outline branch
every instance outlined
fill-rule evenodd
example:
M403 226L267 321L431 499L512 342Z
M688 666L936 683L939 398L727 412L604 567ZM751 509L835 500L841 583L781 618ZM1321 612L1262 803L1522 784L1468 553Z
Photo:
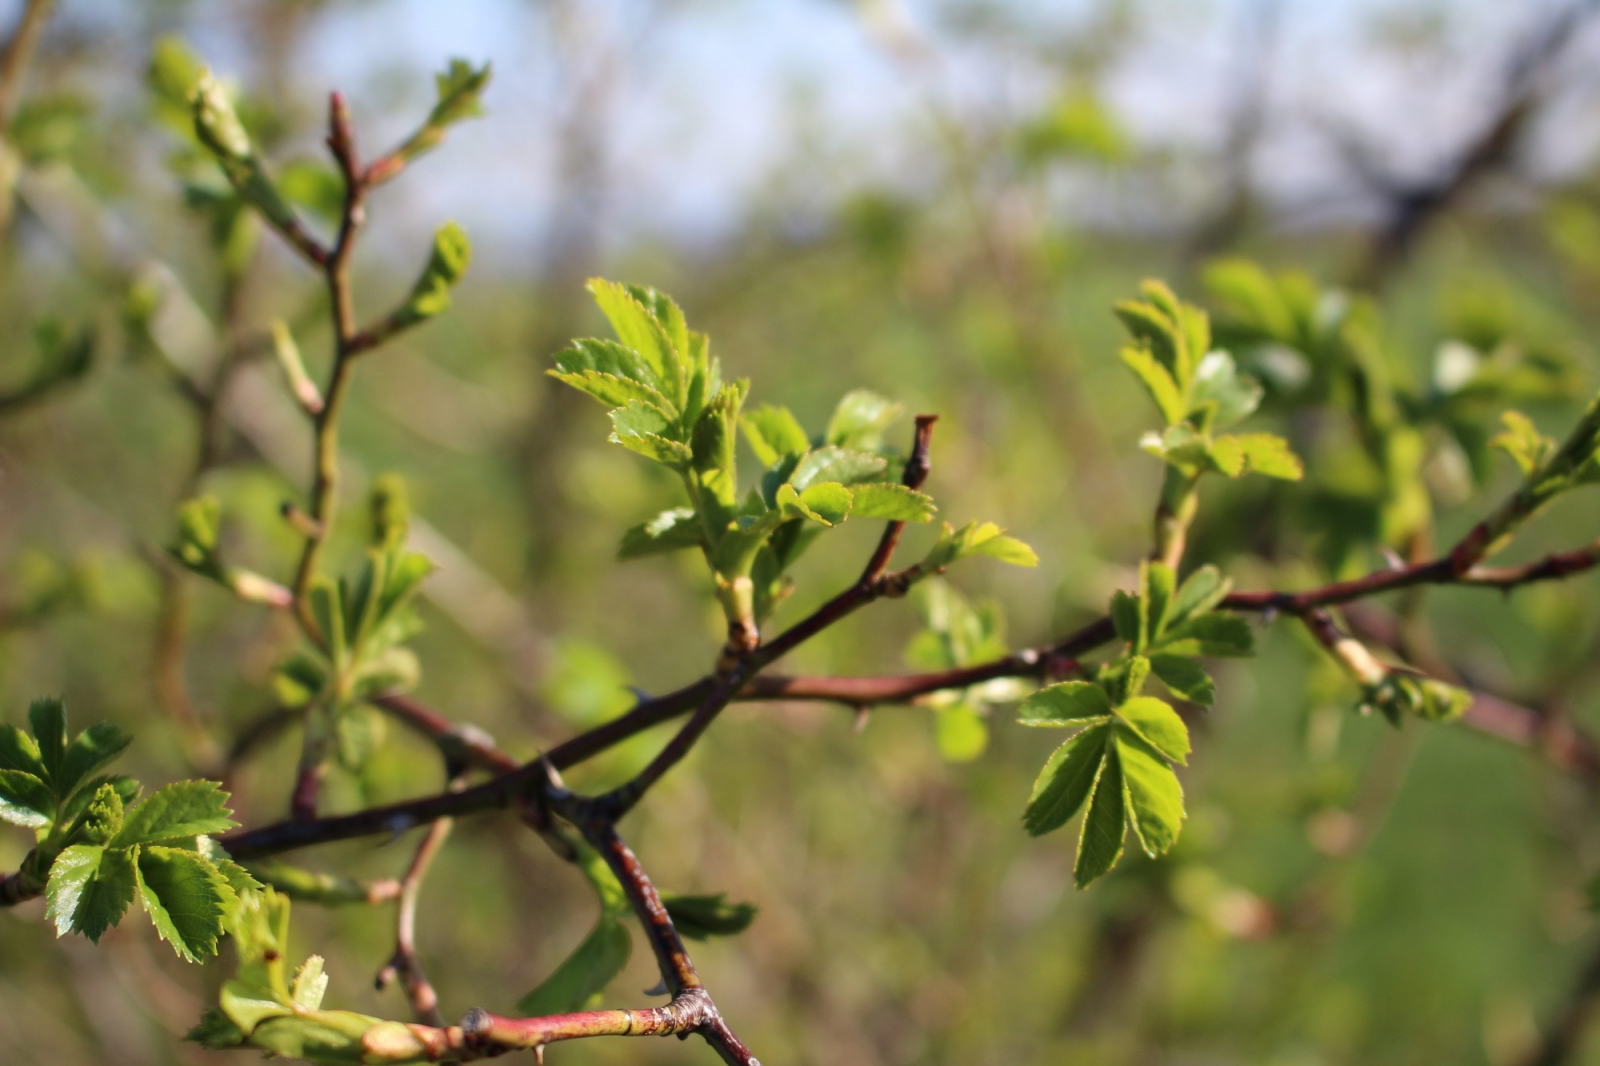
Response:
M22 12L15 30L0 53L0 136L8 130L15 112L22 79L42 32L54 0L29 0Z
M417 902L422 883L433 861L451 832L453 819L441 819L431 825L400 884L395 951L390 960L378 973L374 984L379 991L385 990L398 976L403 982L403 987L415 1018L420 1023L442 1027L443 1021L438 1009L438 998L422 967L415 948L415 926Z

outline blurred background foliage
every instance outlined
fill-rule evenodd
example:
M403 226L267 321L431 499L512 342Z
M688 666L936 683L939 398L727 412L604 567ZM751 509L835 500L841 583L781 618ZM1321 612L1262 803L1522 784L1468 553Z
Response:
M439 218L459 219L477 251L453 310L364 365L345 426L349 514L383 471L408 479L416 544L442 565L426 585L419 696L524 756L705 672L721 639L719 615L693 559L613 560L621 530L676 502L669 476L608 444L598 411L542 374L566 338L601 330L581 283L598 272L670 291L757 403L785 403L814 428L848 389L867 387L940 417L930 489L951 521L993 516L1040 551L1036 572L974 564L912 603L882 603L805 646L793 670L865 674L940 667L1035 643L1099 615L1145 554L1161 466L1137 447L1154 418L1118 359L1112 303L1155 274L1212 311L1218 335L1268 387L1259 425L1292 437L1307 481L1208 484L1188 560L1217 562L1245 587L1301 587L1450 544L1516 480L1485 444L1513 405L1559 437L1598 384L1593 335L1600 322L1600 32L1592 3L1226 0L784 0L501 0L449 5L368 0L61 0L0 118L0 701L14 721L34 695L63 693L78 723L109 718L137 734L131 771L150 783L205 771L275 703L270 671L295 641L289 622L182 574L165 557L179 501L200 489L222 500L229 558L284 580L298 541L277 508L303 495L310 445L271 357L270 321L290 322L316 377L327 352L322 291L200 167L173 84L189 47L240 88L245 119L293 198L325 225L330 174L318 140L325 92L349 92L363 144L376 151L414 125L452 54L495 64L487 114L377 197L356 278L365 307L385 306L409 284ZM1600 862L1592 786L1462 727L1393 729L1354 713L1355 691L1291 626L1267 626L1256 661L1226 664L1184 780L1192 815L1176 853L1155 864L1133 856L1091 892L1071 888L1071 834L1030 841L1017 819L1051 737L1011 726L1005 691L871 713L786 704L736 706L626 828L659 885L760 903L750 932L699 946L696 960L736 1030L773 1063L1600 1063L1600 1037L1540 1057L1599 939L1584 893ZM91 946L54 937L33 906L0 915L0 1056L6 1063L193 1063L209 1056L179 1042L226 969L183 967L136 922ZM594 907L588 887L507 814L461 824L424 890L419 948L450 1017L475 1004L506 1011L584 936ZM1580 727L1596 717L1593 577L1516 592L1437 590L1394 604L1409 640L1472 682ZM324 952L341 1005L401 1017L404 1002L368 980L393 946L390 908L298 909L296 948ZM430 747L392 726L370 757L330 779L328 807L346 810L441 788ZM246 824L282 816L299 746L289 732L263 743L234 778ZM790 620L854 577L874 533L861 527L805 561ZM555 1062L700 1062L699 1043L595 1041L552 1050ZM1517 557L1589 542L1600 508L1577 493L1522 538ZM320 870L393 877L409 851L378 840L298 856ZM574 777L584 787L617 781L651 756L660 734L639 738ZM632 1005L657 978L639 949L607 1001ZM15 868L28 840L0 834L0 868ZM366 532L349 521L334 555L354 559Z

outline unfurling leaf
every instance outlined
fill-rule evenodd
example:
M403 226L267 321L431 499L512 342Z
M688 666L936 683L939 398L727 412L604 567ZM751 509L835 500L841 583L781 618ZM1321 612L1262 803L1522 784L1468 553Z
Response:
M1558 446L1554 439L1541 434L1528 417L1517 411L1506 411L1500 417L1506 429L1489 441L1490 445L1503 451L1509 456L1525 476L1530 476L1554 455Z
M410 326L439 314L450 306L452 289L463 277L470 263L471 245L464 231L455 222L447 222L436 230L430 257L406 301L395 313L395 323L401 327Z

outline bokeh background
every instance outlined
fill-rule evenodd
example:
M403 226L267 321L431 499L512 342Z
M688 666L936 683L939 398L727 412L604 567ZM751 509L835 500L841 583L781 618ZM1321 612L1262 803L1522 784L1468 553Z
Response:
M1036 572L964 563L942 599L880 604L803 648L796 670L877 674L914 668L926 619L969 602L1005 624L986 639L1027 647L1098 615L1144 553L1160 467L1136 445L1154 416L1119 361L1111 304L1152 274L1226 314L1207 265L1237 255L1314 278L1323 310L1354 305L1371 322L1368 372L1399 415L1405 458L1371 448L1372 411L1325 379L1314 345L1259 344L1240 355L1270 386L1260 426L1289 434L1309 464L1303 485L1209 485L1189 559L1219 563L1247 587L1301 587L1451 542L1515 480L1483 447L1501 409L1516 406L1559 435L1595 388L1600 277L1600 5L1562 0L974 0L60 1L50 19L0 147L0 394L92 359L32 402L0 406L0 712L17 721L32 696L61 693L79 724L110 718L138 735L129 763L148 785L203 771L273 705L271 670L295 641L285 623L165 563L178 501L200 490L222 500L230 556L282 578L297 544L276 509L305 492L309 441L262 341L274 317L293 323L315 372L327 364L322 290L270 237L208 206L150 61L177 37L240 88L251 130L314 211L326 92L344 90L369 153L402 137L432 105L432 75L454 56L494 63L487 112L375 197L357 272L360 305L375 313L406 290L439 221L459 220L476 252L452 311L362 365L344 439L349 515L376 473L408 478L419 546L441 561L424 603L421 698L524 755L705 672L719 642L718 616L692 558L614 562L620 531L675 502L669 480L606 439L603 412L542 374L566 338L603 331L581 284L597 274L665 288L759 402L785 403L818 429L841 394L863 386L940 417L930 487L947 519L996 519L1040 551ZM1355 713L1356 694L1289 625L1264 627L1257 660L1220 666L1218 706L1198 715L1184 842L1160 863L1133 856L1087 893L1071 888L1072 832L1030 841L1017 822L1033 776L1057 737L1014 727L1003 703L976 732L959 709L882 707L861 724L835 706L736 706L623 828L660 885L760 903L750 932L697 947L696 961L734 1027L768 1063L1398 1064L1600 1062L1583 1029L1600 941L1584 888L1600 866L1592 786L1540 756L1456 726L1392 729ZM0 914L0 1059L9 1064L186 1064L210 1057L177 1039L213 998L227 965L187 968L137 920L92 946L55 938L37 903ZM508 815L461 824L422 895L421 951L447 1012L509 1008L584 936L595 906L586 886ZM1435 592L1390 606L1432 660L1568 729L1594 720L1598 621L1592 578L1516 592ZM296 907L297 947L329 956L330 1004L402 1018L404 1001L370 982L392 948L392 909ZM433 750L394 726L362 770L334 774L326 804L346 810L440 788ZM298 745L288 732L259 747L233 778L242 821L282 815ZM847 528L807 560L789 620L855 576L874 531ZM552 1048L555 1063L704 1062L703 1044L611 1040ZM376 878L404 869L407 842L364 841L296 856L308 866ZM1580 495L1541 520L1514 557L1588 543L1600 509ZM660 745L656 733L574 777L584 787L616 780ZM607 1002L639 1006L656 978L642 944ZM208 429L192 403L228 364L227 388ZM15 868L30 841L0 832L0 868ZM358 557L361 521L352 520L334 558ZM9 33L24 5L4 0L0 32Z

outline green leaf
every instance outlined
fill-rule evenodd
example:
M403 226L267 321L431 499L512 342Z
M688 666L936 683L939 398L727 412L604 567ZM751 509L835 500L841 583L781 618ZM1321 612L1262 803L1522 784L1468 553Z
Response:
M1502 413L1501 420L1507 429L1489 440L1489 446L1505 451L1525 476L1530 476L1547 462L1557 452L1558 444L1553 438L1542 435L1528 417L1519 412L1513 410Z
M410 162L438 145L450 125L482 114L481 95L490 78L490 63L474 70L472 63L460 58L452 58L446 70L435 75L437 100L422 126L392 154L404 162Z
M861 451L874 451L881 447L883 431L901 414L902 405L866 390L855 390L843 397L833 413L823 439L828 444Z
M1074 869L1074 881L1081 889L1111 869L1121 856L1125 834L1126 805L1122 771L1115 747L1102 741L1104 755L1082 827ZM1098 728L1110 730L1108 726Z
M838 482L847 486L860 483L880 480L887 467L887 460L881 456L865 452L847 450L829 445L804 455L788 479L797 491L803 491L813 484L828 481Z
M1165 420L1170 425L1181 421L1187 412L1187 404L1169 370L1145 348L1125 347L1120 353L1120 358L1135 374L1143 384Z
M23 730L8 723L0 723L0 770L18 770L43 779L48 773L43 762L38 744Z
M115 759L131 743L132 737L114 724L101 722L94 725L78 735L68 747L63 757L60 772L56 775L55 786L58 796L65 801L87 779Z
M57 806L55 794L47 783L34 775L18 770L0 770L0 819L27 828L40 829L50 825L56 816Z
M671 403L652 387L623 377L592 371L582 371L574 373L564 373L554 370L546 372L561 381L593 397L609 408L622 407L633 401L638 400L665 410L672 409Z
M246 1039L245 1032L232 1022L220 1006L208 1007L198 1023L184 1034L183 1040L196 1043L209 1050L223 1050L240 1046Z
M677 508L663 512L647 522L630 528L624 535L617 557L623 560L682 549L703 546L705 533L695 512L688 508Z
M1243 657L1253 653L1253 632L1246 620L1236 615L1214 612L1193 617L1182 625L1170 627L1162 639L1159 650L1179 655L1207 657Z
M1039 690L1028 697L1019 708L1019 722L1031 726L1062 726L1105 717L1112 713L1112 706L1103 689L1098 685L1085 681L1066 681Z
M898 483L882 482L855 485L851 489L854 498L851 513L854 517L909 522L929 522L937 509L929 496Z
M64 758L68 740L66 712L61 699L45 698L32 701L29 710L30 726L37 743L48 781L56 782Z
M679 469L688 469L694 456L689 446L671 438L676 431L673 419L660 407L638 400L633 400L625 406L611 412L613 431L609 439L647 457Z
M1072 736L1054 752L1038 775L1024 814L1024 827L1031 835L1038 836L1061 827L1077 813L1091 793L1105 753L1112 726L1108 723L1092 726Z
M1164 563L1147 561L1141 563L1141 584L1139 605L1146 646L1155 643L1167 625L1176 583L1174 571Z
M572 342L572 347L555 355L556 368L549 372L559 378L566 375L596 374L620 378L660 395L662 388L662 379L657 369L635 350L615 341L596 339L580 339ZM660 401L650 400L676 415L677 407L663 397Z
M623 345L638 354L654 374L660 391L681 408L686 397L687 383L684 366L661 324L628 287L596 277L588 282L588 288Z
M1145 852L1153 858L1169 850L1179 837L1184 814L1182 787L1170 767L1140 736L1127 729L1119 729L1116 740L1116 762L1120 768L1129 819Z
M223 932L225 915L235 896L226 879L207 861L192 851L160 846L146 846L138 849L135 865L137 882L142 902L161 938L169 942L180 957L192 962L216 953L217 942Z
M823 526L830 526L834 524L822 515L810 509L802 500L792 484L784 484L778 488L776 495L776 512L782 519L799 518L811 521ZM758 521L752 529L758 529L764 525L771 526L772 522L763 523Z
M1037 567L1039 560L1037 554L1029 545L1017 538L998 534L980 539L973 548L974 553L987 556L1009 565L1030 568Z
M166 785L142 802L127 816L122 829L110 843L111 847L126 847L133 844L164 841L227 831L238 824L229 818L230 811L225 806L228 796L215 781L189 780Z
M705 406L694 426L691 436L692 465L702 489L725 507L732 508L736 499L736 439L735 428L748 384L747 380L725 384Z
M451 304L451 291L464 275L471 261L471 244L464 231L455 222L447 222L436 230L430 256L406 301L396 313L396 318L401 326L412 325L443 312Z
M661 899L678 933L688 939L703 940L715 937L736 935L749 928L760 910L756 904L747 902L727 903L725 893L710 895L682 895L663 892Z
M63 806L60 821L66 825L76 820L91 804L104 799L99 790L108 785L119 798L124 809L132 804L139 794L140 787L137 781L125 775L105 775L95 778L81 786L73 798Z
M1218 469L1229 476L1236 478L1246 473L1257 473L1282 480L1300 480L1303 476L1303 462L1291 450L1287 441L1272 434L1258 433L1218 437L1211 447L1210 454Z
M538 986L515 1003L517 1012L524 1016L539 1016L572 1012L592 1007L606 986L624 969L631 952L631 939L628 929L613 917L603 914L598 923L565 961Z
M1136 733L1154 749L1173 761L1184 764L1191 749L1187 726L1173 708L1163 701L1152 697L1136 697L1126 701L1115 711L1122 725Z
M829 525L836 525L846 520L852 514L853 492L836 482L824 482L809 486L798 495L799 502L807 511L818 516Z
M1156 653L1149 657L1152 670L1173 694L1182 699L1204 705L1210 705L1214 702L1215 692L1214 682L1198 662L1185 656L1161 653Z
M810 449L810 440L796 418L785 406L764 405L743 414L740 423L750 447L763 466L770 466L786 455L803 455Z
M313 580L309 597L312 614L324 642L327 653L332 662L341 668L346 660L348 647L341 591L338 585L326 577L320 576Z
M74 930L96 943L106 930L119 923L133 900L135 891L134 852L121 849L107 849L89 845L74 845L63 850L51 866L47 890L47 919L55 923L58 937Z
M315 1011L320 1008L328 986L329 979L324 970L324 961L321 956L313 955L307 958L296 971L291 984L290 998L296 1007L305 1011Z
M1241 421L1256 410L1263 396L1262 386L1252 377L1239 373L1231 355L1221 351L1214 351L1204 355L1199 362L1189 394L1189 410L1195 410L1207 403L1215 403L1212 424L1219 427L1232 425Z
M1116 633L1121 640L1128 644L1137 652L1143 650L1144 632L1140 602L1138 598L1122 590L1113 593L1110 609L1110 613Z
M1179 589L1168 611L1168 627L1177 626L1194 616L1210 612L1218 606L1232 588L1231 581L1222 577L1217 568L1208 564L1194 571Z

